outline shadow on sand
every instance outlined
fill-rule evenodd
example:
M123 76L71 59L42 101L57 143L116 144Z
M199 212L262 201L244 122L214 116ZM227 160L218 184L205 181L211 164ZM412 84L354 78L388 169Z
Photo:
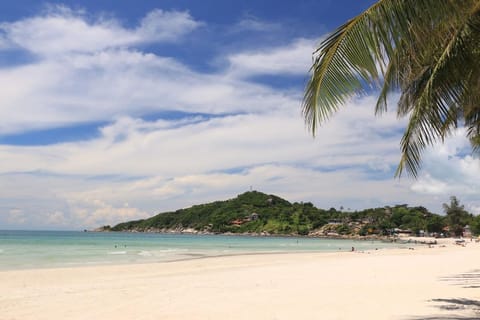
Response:
M436 307L441 310L451 312L451 314L446 314L434 316L420 317L413 317L408 320L480 320L480 300L477 300L465 298L438 298L430 300L430 302L436 303ZM469 289L475 289L480 288L480 270L475 270L470 272L469 272L447 277L441 278L441 281L447 281L454 285Z
M461 286L465 288L480 288L480 270L475 270L470 272L448 277L445 277L440 280L444 281L448 281L455 285Z

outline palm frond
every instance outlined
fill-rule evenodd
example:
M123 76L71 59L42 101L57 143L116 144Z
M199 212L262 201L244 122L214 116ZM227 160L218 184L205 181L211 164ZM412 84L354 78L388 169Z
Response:
M400 103L405 103L409 109L413 109L406 131L401 141L402 157L396 173L398 177L405 168L415 178L420 167L419 160L423 151L428 145L432 145L439 140L443 141L458 125L458 120L463 112L460 106L466 106L469 88L466 83L470 77L468 71L463 70L465 64L470 65L469 61L473 63L472 50L467 47L471 45L472 29L472 23L478 19L478 10L472 10L469 16L458 25L448 34L443 34L445 45L436 47L438 54L428 55L432 58L438 55L438 59L434 60L418 80L410 83L410 87L404 93Z
M477 99L469 110L464 108L478 93L472 94L472 82L478 79L480 66L468 77L462 68L466 62L473 65L480 60L478 45L480 30L479 16L480 0L380 0L366 11L344 24L321 43L315 54L311 78L306 87L302 108L306 124L315 136L318 125L324 122L343 104L354 95L363 93L372 87L381 89L375 109L376 115L386 111L389 93L401 90L397 111L399 117L409 116L409 122L401 142L402 157L396 175L400 175L404 170L415 177L421 164L421 156L424 149L438 140L442 141L457 127L459 118L464 116L471 141L480 141L480 114Z
M307 124L314 135L317 124L321 123L329 118L338 108L343 103L357 92L365 90L368 85L376 82L379 78L379 66L386 65L388 55L392 53L396 39L391 31L380 22L387 20L393 24L403 28L407 28L403 18L405 7L404 1L382 0L373 6L361 15L350 20L339 28L320 45L317 51L312 68L312 76L307 85L303 103L303 113Z

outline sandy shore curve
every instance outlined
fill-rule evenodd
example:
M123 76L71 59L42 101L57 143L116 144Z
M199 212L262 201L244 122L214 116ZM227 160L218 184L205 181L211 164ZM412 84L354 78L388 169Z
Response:
M156 319L382 319L480 319L480 244L467 241L466 247L455 245L451 238L432 248L422 247L364 252L313 253L298 253L220 257L183 261L138 265L100 266L56 269L44 269L0 272L0 320L106 319Z

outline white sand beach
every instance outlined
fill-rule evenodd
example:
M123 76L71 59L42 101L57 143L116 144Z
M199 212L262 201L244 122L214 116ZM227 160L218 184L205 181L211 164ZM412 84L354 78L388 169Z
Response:
M102 266L58 269L47 269L0 272L0 320L80 319L257 319L480 319L480 244L468 241L465 247L454 245L450 238L444 247L385 250L367 252L309 253L234 256L142 265Z

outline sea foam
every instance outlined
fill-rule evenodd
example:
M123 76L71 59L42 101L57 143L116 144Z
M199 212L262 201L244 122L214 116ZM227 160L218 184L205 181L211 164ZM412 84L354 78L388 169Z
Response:
M111 251L113 252L108 252L108 254L113 255L122 255L127 254L127 251Z

